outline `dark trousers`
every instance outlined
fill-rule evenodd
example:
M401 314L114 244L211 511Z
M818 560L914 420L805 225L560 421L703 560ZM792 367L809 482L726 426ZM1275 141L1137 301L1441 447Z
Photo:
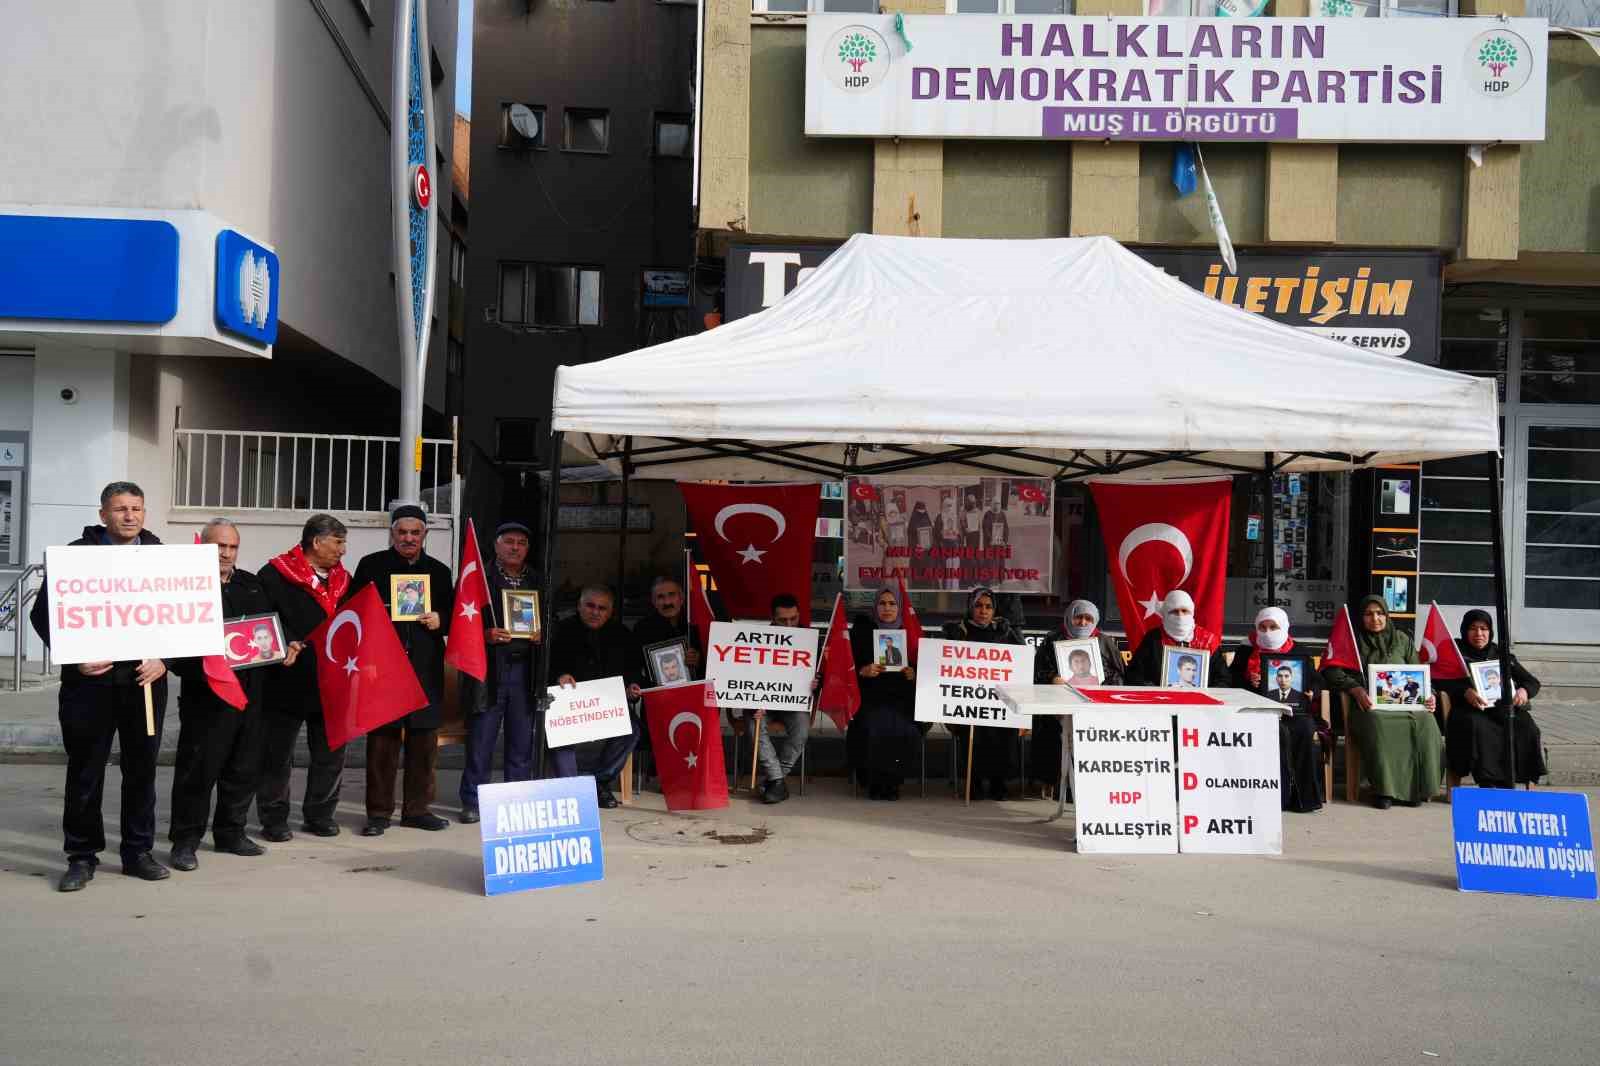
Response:
M120 854L125 863L152 849L155 842L155 773L165 710L165 686L154 691L155 736L147 735L142 688L134 684L93 685L64 683L58 696L59 720L68 757L63 812L64 849L69 859L93 860L106 846L102 807L106 771L113 735L118 738L121 756Z
M471 717L468 726L465 761L460 781L459 796L463 809L475 809L479 806L478 787L492 780L492 764L496 741L503 722L505 734L504 778L506 782L531 780L535 727L527 683L527 663L506 663L500 667L494 704Z
M216 810L211 822L213 840L220 846L243 838L251 802L256 795L261 769L261 710L251 705L241 712L215 701L179 701L180 729L175 761L169 839L174 843L198 843L205 835L213 788L217 793Z
M299 718L269 710L262 714L262 761L257 796L258 816L263 827L287 827L290 807L290 781L294 748L302 723ZM337 806L345 760L345 747L330 751L323 717L318 714L304 719L310 761L302 803L302 816L305 823L332 824Z
M391 820L396 804L396 781L403 748L405 764L402 817L414 817L429 814L429 808L435 797L438 744L436 729L415 729L391 726L369 733L367 739L366 810L368 819Z
M598 784L606 784L619 775L636 745L640 734L640 722L630 714L631 733L594 743L600 744L598 755L592 766L592 772ZM578 748L584 745L566 747L549 749L549 772L546 776L553 778L579 776Z

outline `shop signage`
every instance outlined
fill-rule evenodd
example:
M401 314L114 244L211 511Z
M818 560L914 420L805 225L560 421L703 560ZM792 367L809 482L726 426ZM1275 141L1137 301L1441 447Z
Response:
M1442 264L1438 253L1380 253L1346 252L1238 254L1238 274L1231 274L1214 250L1132 249L1140 256L1208 296L1246 311L1371 351L1432 364L1438 363Z
M735 244L730 247L725 262L726 321L730 322L762 310L774 304L807 277L829 255L839 247L838 243L794 245L761 245Z
M958 18L905 16L899 33L894 16L815 15L807 19L805 132L817 136L1203 141L1448 142L1540 141L1544 139L1548 23L1542 19L1275 19L962 16Z
M221 330L263 345L275 343L278 320L280 260L275 253L235 231L225 229L218 234L216 248L215 313L217 324Z
M179 299L179 232L169 221L147 219L0 215L0 319L52 320L160 325L177 315Z

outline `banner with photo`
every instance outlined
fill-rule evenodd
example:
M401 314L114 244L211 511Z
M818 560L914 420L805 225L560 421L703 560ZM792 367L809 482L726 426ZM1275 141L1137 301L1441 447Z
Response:
M910 590L966 591L982 585L1009 592L1044 594L1052 591L1054 485L1046 478L993 477L933 478L855 477L846 479L845 542L845 579L848 590L873 590L901 576Z

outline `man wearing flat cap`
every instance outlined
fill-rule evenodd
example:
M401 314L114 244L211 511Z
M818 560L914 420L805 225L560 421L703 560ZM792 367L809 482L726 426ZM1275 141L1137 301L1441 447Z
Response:
M429 702L422 708L367 734L366 823L362 835L380 836L390 827L395 807L396 778L403 748L405 768L401 826L434 831L447 827L448 822L429 811L435 795L437 758L437 731L442 721L445 642L454 606L453 580L449 567L426 554L424 546L428 530L425 511L415 504L400 504L391 512L390 547L362 558L352 579L352 595L370 582L388 608L393 575L422 575L428 578L433 609L414 620L391 622Z
M526 781L532 777L538 727L533 686L534 642L513 637L505 618L497 617L503 602L502 591L534 588L526 563L530 544L530 529L520 522L506 521L496 529L493 560L487 567L491 624L485 631L486 673L482 684L463 674L463 706L469 714L465 762L460 781L461 821L469 824L479 822L478 787L492 780L492 762L497 740L503 723L505 736L504 781Z

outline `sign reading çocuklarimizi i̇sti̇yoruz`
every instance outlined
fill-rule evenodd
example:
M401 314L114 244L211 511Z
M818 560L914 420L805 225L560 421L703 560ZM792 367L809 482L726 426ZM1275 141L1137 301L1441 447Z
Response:
M912 52L894 29L894 16L814 15L807 20L805 133L814 136L1132 140L1488 143L1544 140L1548 22L1543 19L1251 19L962 16L904 17Z

